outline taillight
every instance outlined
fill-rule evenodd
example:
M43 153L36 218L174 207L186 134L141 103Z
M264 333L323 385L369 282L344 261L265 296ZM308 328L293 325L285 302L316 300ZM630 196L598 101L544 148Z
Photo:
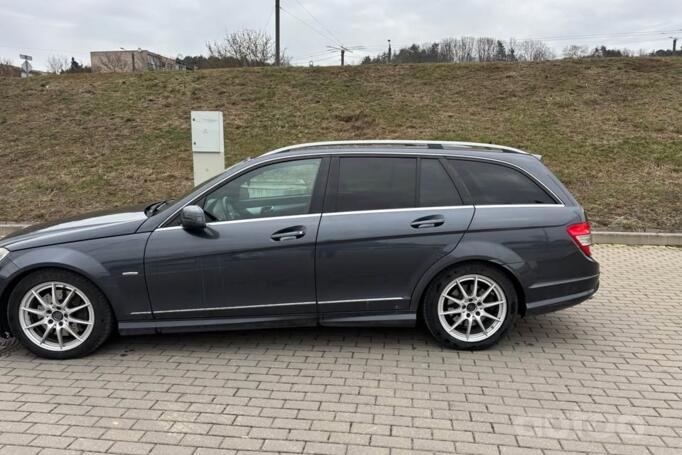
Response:
M591 252L590 247L592 243L590 223L586 222L571 225L567 227L567 232L572 238L580 249L589 257L591 257Z

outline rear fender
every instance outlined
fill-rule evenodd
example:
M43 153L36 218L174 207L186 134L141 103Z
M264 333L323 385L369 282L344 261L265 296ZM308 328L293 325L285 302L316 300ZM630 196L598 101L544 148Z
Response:
M417 311L423 296L428 286L438 274L444 270L457 265L470 262L490 263L502 268L509 273L522 288L525 281L523 277L531 271L517 253L501 244L477 240L467 241L466 235L456 249L442 258L430 267L420 279L412 294L410 307L411 311Z

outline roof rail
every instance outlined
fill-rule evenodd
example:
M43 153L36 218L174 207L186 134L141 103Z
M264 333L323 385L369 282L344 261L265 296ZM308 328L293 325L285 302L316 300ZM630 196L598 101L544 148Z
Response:
M341 146L345 145L354 146L378 146L382 145L425 146L431 148L458 147L463 148L477 148L497 150L506 152L530 155L528 152L515 148L493 144L471 142L449 141L417 140L344 140L342 141L328 141L298 144L280 148L263 154L262 156L270 155L309 148L332 146Z

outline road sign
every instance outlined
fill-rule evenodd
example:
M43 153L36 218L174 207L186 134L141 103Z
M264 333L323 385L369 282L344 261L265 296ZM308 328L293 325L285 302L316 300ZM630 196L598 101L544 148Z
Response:
M21 54L20 53L20 58L24 60L31 61L32 61L32 56Z
M21 66L21 77L26 78L24 77L29 77L30 73L31 73L32 67L29 61L24 61Z

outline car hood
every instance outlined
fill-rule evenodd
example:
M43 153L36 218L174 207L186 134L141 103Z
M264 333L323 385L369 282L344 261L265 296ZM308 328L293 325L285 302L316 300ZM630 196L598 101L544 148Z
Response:
M0 240L0 247L4 247L10 250L17 250L68 242L79 241L130 234L134 233L147 218L144 212L144 205L135 207L126 207L108 211L96 212L48 223L31 226L15 232Z

